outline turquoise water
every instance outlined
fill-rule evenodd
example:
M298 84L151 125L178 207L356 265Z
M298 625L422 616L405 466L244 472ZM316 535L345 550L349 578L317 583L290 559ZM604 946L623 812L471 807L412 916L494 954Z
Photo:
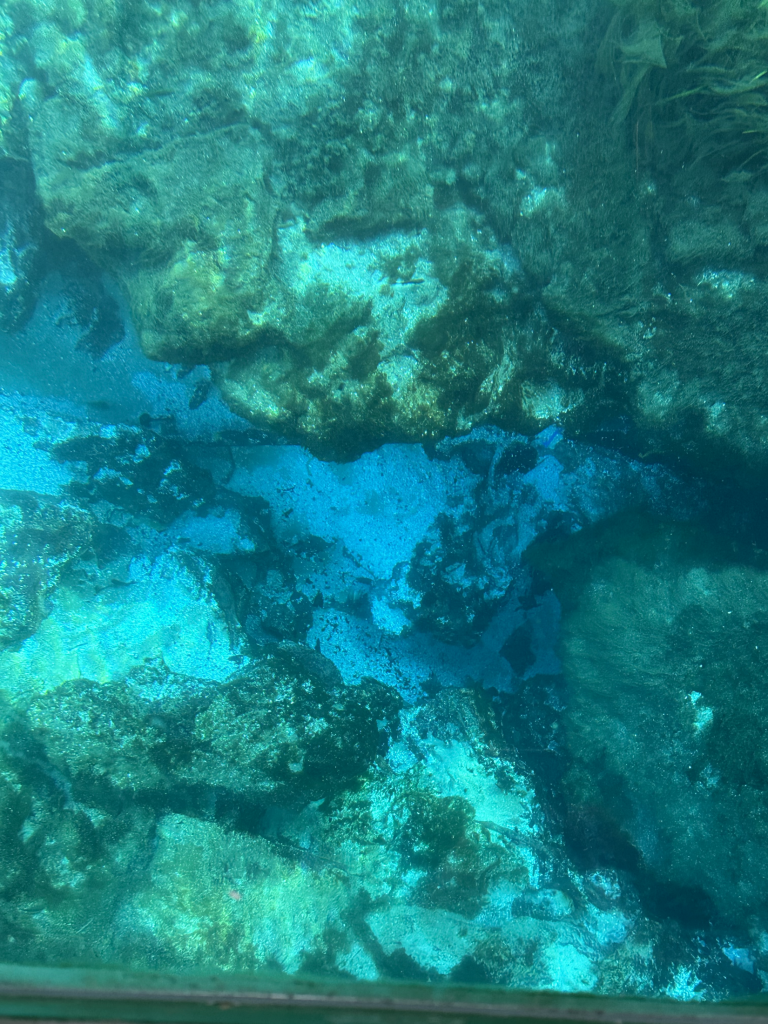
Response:
M710 1000L756 994L768 987L768 607L766 348L768 200L764 69L768 8L757 2L563 2L209 0L4 0L0 23L0 962L99 965L179 972L281 972L295 978L415 981Z

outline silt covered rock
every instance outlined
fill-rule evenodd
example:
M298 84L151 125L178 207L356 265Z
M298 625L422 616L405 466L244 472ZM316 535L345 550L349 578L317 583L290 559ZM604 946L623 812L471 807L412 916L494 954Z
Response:
M563 782L568 805L567 833L579 859L590 865L612 864L639 874L653 912L678 918L698 928L714 917L743 925L768 906L766 847L768 832L765 677L768 648L768 568L761 553L736 552L716 537L690 527L648 525L633 519L589 530L533 555L549 573L563 602L561 653L568 691L563 723L571 765Z

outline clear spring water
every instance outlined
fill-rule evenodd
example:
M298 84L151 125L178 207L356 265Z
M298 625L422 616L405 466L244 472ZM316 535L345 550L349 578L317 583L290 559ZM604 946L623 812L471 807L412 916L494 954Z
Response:
M722 95L756 95L752 47L763 31L761 7L684 4L675 16L653 5L468 3L101 2L60 4L5 0L0 18L0 961L27 964L98 964L181 972L281 972L298 977L474 983L521 989L715 999L759 993L768 983L768 585L764 491L768 202L759 152L744 149L755 103L723 109ZM697 70L727 28L720 94ZM691 101L672 117L671 105L689 74Z

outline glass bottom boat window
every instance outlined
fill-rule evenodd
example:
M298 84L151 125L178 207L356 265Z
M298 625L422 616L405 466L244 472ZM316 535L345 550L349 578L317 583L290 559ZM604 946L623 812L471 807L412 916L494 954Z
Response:
M765 3L556 0L335 0L5 0L0 9L0 979L39 979L62 967L300 989L305 983L365 990L537 992L700 1002L753 998L768 988L768 347L768 137Z

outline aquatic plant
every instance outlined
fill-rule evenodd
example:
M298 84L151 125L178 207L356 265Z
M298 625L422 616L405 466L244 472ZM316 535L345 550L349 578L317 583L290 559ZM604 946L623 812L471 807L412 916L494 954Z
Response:
M762 174L768 167L768 104L768 4L762 0L613 0L616 9L600 48L597 67L614 76L621 93L612 117L615 126L628 122L638 162L674 169L690 161L710 163L719 174L739 173Z

